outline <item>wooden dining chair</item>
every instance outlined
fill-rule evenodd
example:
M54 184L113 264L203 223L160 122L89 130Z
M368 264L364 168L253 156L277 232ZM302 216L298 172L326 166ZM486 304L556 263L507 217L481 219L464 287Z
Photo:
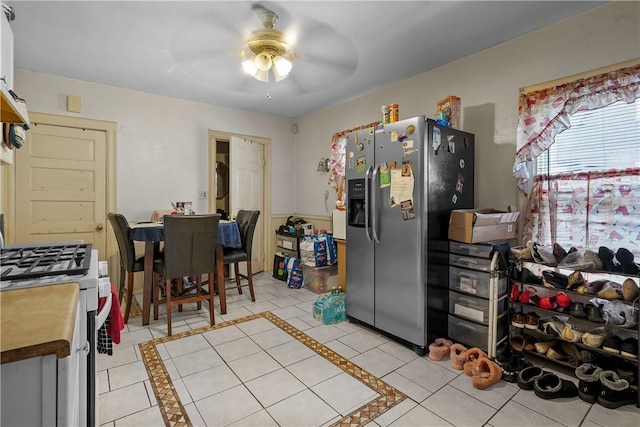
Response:
M124 305L123 300L123 295L126 287L126 301L124 317L124 323L127 324L131 309L131 302L133 301L134 273L144 271L144 255L139 256L136 254L134 242L129 237L129 232L130 228L127 219L121 214L112 212L107 214L108 219L113 229L118 244L119 254L120 274L118 290L118 294L121 305ZM163 256L157 247L154 255L154 259Z
M240 294L242 294L242 287L248 287L250 292L251 301L255 301L255 295L253 286L252 263L252 247L253 237L260 214L260 210L239 210L236 218L236 222L239 228L242 246L241 248L224 248L223 257L225 265L233 264L235 280L233 281L234 285L224 287L224 291L228 290L237 289ZM246 275L239 272L239 262L246 262ZM247 282L243 284L241 279L245 279Z
M172 308L177 305L181 306L187 303L196 302L199 310L203 301L208 301L210 324L215 325L214 310L214 296L213 287L216 268L216 250L219 218L219 214L207 215L179 215L165 216L164 221L164 258L154 262L154 270L155 276L153 293L154 307L154 318L157 319L159 304L166 303L167 307L167 325L168 336L172 335ZM196 275L196 282L194 289L187 289L182 286L183 277ZM203 289L202 275L208 275L208 289ZM159 276L164 277L165 288L163 296L160 287Z

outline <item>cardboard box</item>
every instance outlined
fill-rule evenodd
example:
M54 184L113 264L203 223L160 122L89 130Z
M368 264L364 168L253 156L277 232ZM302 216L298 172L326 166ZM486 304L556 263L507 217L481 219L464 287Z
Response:
M476 243L511 239L516 237L517 219L520 212L505 212L492 209L464 209L462 210L452 210L450 219L448 235L449 239L466 243Z
M329 292L334 288L338 287L337 278L338 280L337 265L322 267L311 267L303 264L303 282L305 288L319 294Z
M455 96L449 96L437 102L437 112L441 112L445 119L450 123L452 128L460 129L460 98Z

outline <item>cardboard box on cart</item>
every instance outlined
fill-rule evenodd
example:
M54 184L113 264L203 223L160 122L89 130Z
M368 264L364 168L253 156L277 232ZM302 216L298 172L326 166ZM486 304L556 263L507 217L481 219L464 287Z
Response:
M452 210L450 218L448 235L449 239L466 243L474 243L513 239L516 235L517 221L520 212L507 212L490 209L460 209L462 210Z

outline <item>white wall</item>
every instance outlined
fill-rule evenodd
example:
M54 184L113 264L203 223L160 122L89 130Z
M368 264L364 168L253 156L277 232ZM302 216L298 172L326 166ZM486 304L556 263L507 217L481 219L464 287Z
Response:
M318 160L329 155L332 135L337 132L369 123L381 119L380 105L398 103L400 120L417 115L434 116L436 102L449 95L460 96L462 106L462 129L476 134L475 191L475 207L492 207L504 210L509 204L516 205L518 196L515 181L511 176L515 149L519 88L564 77L640 57L640 2L617 2L492 48L378 91L302 118L298 123L296 170L297 181L307 183L297 189L297 212L325 214L323 192L330 188L326 183L328 175L315 172ZM336 202L331 188L329 209Z
M171 209L170 201L192 200L196 212L208 212L208 200L199 200L199 191L208 190L208 130L214 130L270 138L272 142L272 210L274 214L295 212L294 183L288 171L294 163L295 147L291 126L293 120L181 100L20 70L16 70L15 81L16 92L28 101L29 111L95 119L116 122L118 127L117 140L117 209L132 221L148 220L154 209ZM82 100L82 114L66 113L66 97L70 94L80 96Z

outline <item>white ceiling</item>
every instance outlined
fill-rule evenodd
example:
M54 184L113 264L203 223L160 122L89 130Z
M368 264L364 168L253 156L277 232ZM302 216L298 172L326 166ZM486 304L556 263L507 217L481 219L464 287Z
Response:
M2 1L15 9L16 18L12 25L15 42L15 68L217 105L293 118L297 118L389 85L602 5L608 2L584 1L299 1L258 2L280 15L275 27L295 38L294 50L297 57L289 78L277 83L262 83L242 73L240 54L251 31L262 27L259 17L251 8L256 2L234 1Z

